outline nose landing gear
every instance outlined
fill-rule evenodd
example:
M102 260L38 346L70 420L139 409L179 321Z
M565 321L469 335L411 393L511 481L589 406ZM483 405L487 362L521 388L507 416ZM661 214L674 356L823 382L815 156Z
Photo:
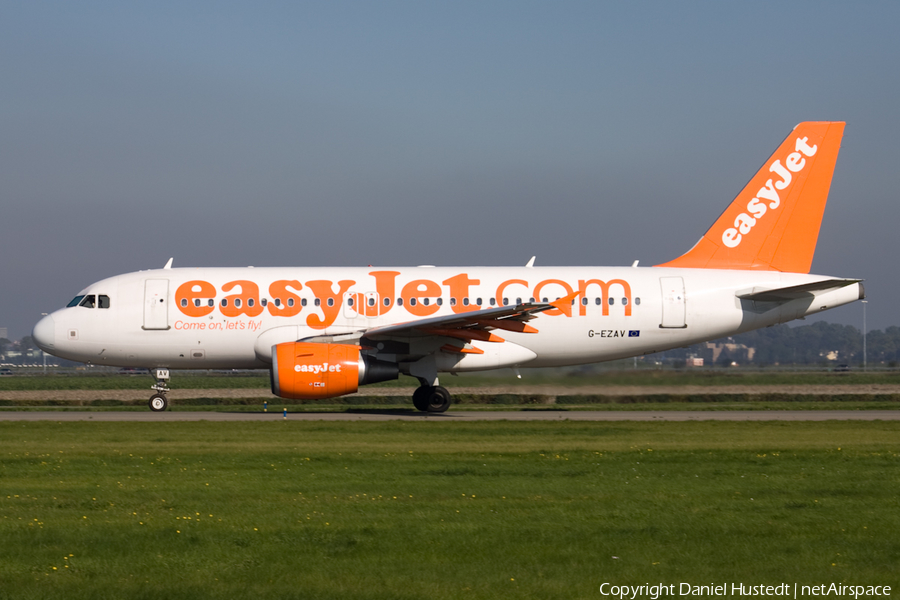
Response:
M160 393L152 395L149 401L149 407L151 411L160 412L166 410L168 403L166 396Z
M156 369L155 375L156 383L150 388L157 392L149 398L149 407L151 411L158 412L165 411L169 405L165 393L171 390L166 383L170 378L169 369Z

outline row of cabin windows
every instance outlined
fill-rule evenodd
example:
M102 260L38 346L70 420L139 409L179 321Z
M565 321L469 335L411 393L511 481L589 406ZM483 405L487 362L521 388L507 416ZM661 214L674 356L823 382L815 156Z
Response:
M608 297L608 305L616 305L616 299L612 297ZM375 306L375 298L368 298L367 302L368 306ZM430 298L426 298L421 299L422 304L426 306L430 304ZM588 305L590 300L586 297L582 297L581 305ZM621 302L622 306L626 305L630 302L627 297L622 297ZM476 298L474 303L478 306L483 306L482 298ZM496 306L498 301L494 298L490 298L489 301L490 306ZM451 296L450 301L451 306L457 306L457 299ZM354 298L347 298L347 306L354 306ZM464 306L470 306L470 299L467 297L462 300ZM502 298L502 305L507 306L510 302L510 298ZM417 302L417 298L409 298L410 305L415 306ZM434 302L440 307L443 303L443 299L439 297ZM383 298L384 306L390 306L390 298ZM397 298L396 303L399 307L403 305L403 298ZM598 297L594 299L596 305L602 305L602 299ZM634 299L635 305L641 305L640 297ZM516 299L516 305L522 304L522 297ZM542 303L548 303L549 299L546 297L542 298ZM535 298L531 297L528 302L535 302ZM576 304L573 298L572 305Z
M234 299L234 307L239 308L243 305L240 298ZM272 303L277 307L281 307L282 303L281 299L277 298ZM194 306L198 307L202 306L203 301L199 299L194 299ZM188 307L188 299L182 298L180 303L182 307ZM255 306L255 300L251 298L247 300L247 306L251 307ZM264 298L260 300L260 305L264 307L268 306L268 299ZM289 307L293 307L296 301L291 297L286 304ZM221 299L221 307L227 307L229 303L228 299ZM212 307L216 304L212 298L206 301L207 306ZM301 306L307 306L307 299L300 299ZM334 306L334 299L327 299L328 306ZM320 306L320 299L314 299L314 306Z
M101 308L108 308L110 299L106 296L101 296ZM241 298L236 298L233 305L239 309L242 305ZM368 306L375 306L376 300L370 296L367 300ZM421 300L422 304L426 306L430 305L431 299L426 297ZM255 304L255 299L249 298L246 305L252 308ZM443 306L443 298L437 297L434 302L439 306ZM461 300L464 306L470 306L470 299L466 297ZM458 300L454 297L450 297L450 306L456 306ZM189 301L185 298L181 298L181 307L187 307ZM287 302L287 307L293 307L296 303L291 297ZM276 307L280 307L282 303L280 298L276 298L273 302ZM417 298L410 298L409 304L414 307L418 302ZM589 304L589 298L583 297L580 303L585 306ZM354 298L347 298L347 306L354 306ZM482 298L475 298L476 306L483 306ZM510 298L502 298L502 306L509 305ZM228 307L228 299L221 299L221 307ZM334 306L334 298L327 298L328 307ZM383 298L384 307L390 306L390 298ZM199 299L194 299L194 305L199 308L203 302ZM207 305L212 308L216 302L212 299L207 299ZM609 296L608 305L615 305L616 299ZM259 301L264 308L268 304L268 300L264 298ZM396 298L397 307L403 305L403 298ZM621 305L627 305L629 301L627 297L622 297ZM489 298L490 306L496 306L496 298ZM314 306L320 306L321 302L319 298L314 298ZM594 299L596 305L602 304L602 299L598 297ZM307 306L307 299L303 298L300 302L301 306ZM81 297L77 297L69 306L75 306ZM640 297L634 299L634 305L640 305ZM516 301L516 305L523 304L520 296ZM543 297L542 302L547 303L550 299ZM528 302L535 302L533 296ZM93 302L93 296L89 296L91 302ZM86 299L80 305L85 305ZM105 307L102 303L105 298ZM572 304L576 303L573 298Z
M97 295L92 294L88 295L81 295L77 296L67 304L67 307L73 307L78 306L88 308L95 308L108 309L110 306L110 299L108 295Z

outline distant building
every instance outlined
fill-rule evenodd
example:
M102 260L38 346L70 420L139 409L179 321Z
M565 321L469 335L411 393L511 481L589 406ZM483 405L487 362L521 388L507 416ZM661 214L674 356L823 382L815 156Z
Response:
M688 357L686 360L686 367L700 367L704 366L704 359L699 357Z
M717 363L724 352L732 361L737 360L744 362L752 362L755 355L756 349L742 344L705 342L702 347L703 349L703 354L709 358L711 363Z

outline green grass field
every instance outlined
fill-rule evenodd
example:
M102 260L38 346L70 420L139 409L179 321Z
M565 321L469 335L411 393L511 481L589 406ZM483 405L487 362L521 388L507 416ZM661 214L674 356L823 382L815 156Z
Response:
M106 423L2 422L0 435L0 598L400 598L598 598L601 583L691 582L798 583L842 582L900 586L900 422L756 423L437 423L338 423L277 421L265 423Z

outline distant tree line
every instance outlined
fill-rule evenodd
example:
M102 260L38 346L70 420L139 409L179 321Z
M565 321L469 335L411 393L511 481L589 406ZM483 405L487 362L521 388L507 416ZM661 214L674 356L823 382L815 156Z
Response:
M757 330L714 341L720 344L730 343L739 344L756 349L752 359L748 361L745 352L739 357L724 349L715 364L729 364L733 360L742 363L750 362L757 365L796 364L810 365L815 364L861 364L863 360L863 333L854 326L817 322L813 324L793 327L783 324ZM892 326L883 330L869 330L866 341L866 356L868 364L896 367L900 362L900 327ZM702 355L706 345L699 344L684 350L685 356L691 354Z

